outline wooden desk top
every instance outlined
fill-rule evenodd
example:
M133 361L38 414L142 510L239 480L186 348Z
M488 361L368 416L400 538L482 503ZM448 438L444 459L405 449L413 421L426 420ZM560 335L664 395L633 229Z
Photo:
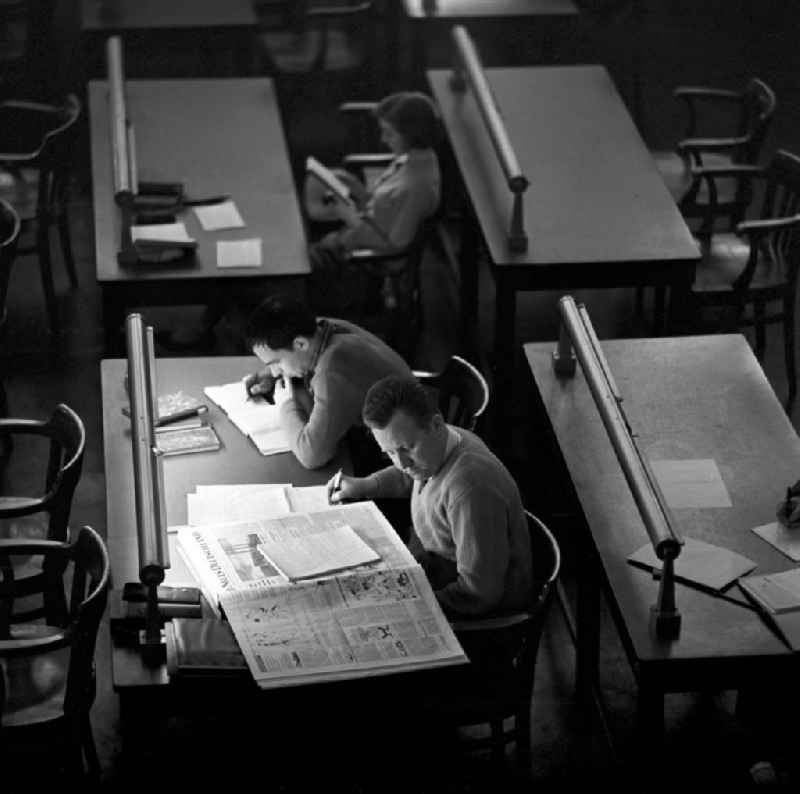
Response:
M306 239L272 80L264 78L153 80L126 80L127 109L135 129L139 181L183 182L186 195L194 198L230 194L246 224L244 228L205 233L191 210L180 213L190 236L198 240L195 264L189 266L147 265L119 268L116 258L120 240L120 216L113 197L112 148L109 122L107 81L89 81L89 102L97 280L102 283L168 279L235 279L308 274L309 270ZM216 240L262 238L262 265L257 268L218 269L216 262Z
M672 510L679 530L687 536L728 548L754 560L760 573L792 568L791 561L749 530L774 520L776 507L800 470L800 442L745 339L740 334L600 342L624 401L625 412L649 459L715 459L733 503L733 508ZM649 540L580 368L574 379L557 379L552 368L553 343L525 344L525 353L568 468L624 626L623 641L631 647L638 663L683 662L685 666L669 665L675 672L697 662L758 661L763 655L790 658L790 653L755 612L679 584L676 588L677 605L683 616L680 638L671 644L655 641L648 631L649 607L656 602L658 582L626 562L626 557ZM729 592L733 596L741 596L735 585Z
M257 22L252 0L192 0L188 2L172 2L168 0L82 0L82 29L86 31L110 33L116 31L140 29L219 27L254 27Z
M467 20L484 17L507 17L556 16L577 15L579 11L572 0L436 0L430 11L424 8L424 0L404 0L404 5L407 16L413 19L442 19L454 23L461 19Z
M342 465L349 466L344 455L324 468L312 471L303 468L291 452L263 457L254 446L203 393L203 387L235 381L258 368L256 357L210 357L194 358L157 359L156 365L159 394L180 390L204 400L209 408L208 418L222 441L222 450L168 457L164 459L164 477L167 502L167 522L172 526L186 523L186 493L194 491L197 484L230 483L289 483L300 486L322 484ZM126 359L104 359L101 363L101 380L103 411L103 440L106 486L107 537L115 588L127 581L139 581L133 485L133 467L129 424L120 409L128 403L123 384L127 368ZM171 566L166 583L184 583L194 581L174 545L175 535L170 535Z
M451 70L429 70L428 76L494 265L596 265L600 271L606 263L641 263L697 260L699 251L614 85L605 68L598 66L492 68L485 71L521 168L531 183L524 195L524 226L529 239L527 252L515 254L508 250L507 240L513 200L472 93L456 93L450 85Z

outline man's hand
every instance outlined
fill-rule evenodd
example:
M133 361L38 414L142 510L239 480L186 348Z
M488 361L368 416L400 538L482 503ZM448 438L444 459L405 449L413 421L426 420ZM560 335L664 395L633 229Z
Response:
M281 405L288 400L294 398L295 385L292 379L287 377L281 377L276 381L273 393L273 401L275 405Z
M364 478L354 477L338 473L327 482L327 489L328 499L331 504L338 504L347 501L354 501L369 498L369 485L368 478Z
M276 387L276 383L283 379L274 377L267 369L247 375L243 380L243 384L247 395L249 399L262 398L266 399L270 404L274 404L274 392Z

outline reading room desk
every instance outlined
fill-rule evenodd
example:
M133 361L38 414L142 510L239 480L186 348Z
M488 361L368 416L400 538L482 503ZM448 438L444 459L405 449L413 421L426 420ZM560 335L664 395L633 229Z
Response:
M111 136L109 122L108 86L105 81L91 81L89 89L92 176L97 280L102 290L107 348L113 353L119 350L119 340L126 307L150 305L173 305L221 301L224 295L243 288L256 295L269 280L302 277L310 272L304 228L290 166L279 109L271 79L239 78L235 79L126 81L128 116L134 126L139 181L182 182L186 197L199 199L227 194L233 199L246 227L219 231L204 231L191 208L179 212L176 219L184 222L189 236L197 240L197 252L184 263L120 265L116 259L121 239L122 218L114 199ZM261 238L261 264L256 267L217 267L217 241Z
M340 466L350 466L345 454L321 470L304 469L291 453L262 456L251 441L233 425L216 405L203 395L203 387L236 381L258 368L257 358L238 357L156 359L156 376L159 395L181 390L204 401L208 407L207 421L212 424L222 443L221 450L165 457L163 466L168 526L186 524L186 495L199 484L288 483L300 486L324 484ZM129 422L120 410L129 404L124 386L127 366L126 359L104 359L101 363L101 380L103 411L103 443L106 486L107 540L115 592L125 583L139 581L138 552L133 481L133 461ZM165 690L170 681L165 665L148 667L143 664L137 649L115 645L112 650L112 679L123 708L149 690ZM195 580L177 549L175 534L169 534L171 566L164 582L168 585L192 584Z
M149 77L153 70L146 65L155 58L161 69L170 62L168 53L175 52L179 61L191 55L193 64L200 65L207 76L229 74L231 65L239 75L253 74L254 42L258 21L252 0L192 0L188 2L169 2L165 0L81 0L81 29L87 73L90 77L98 76L104 69L100 66L104 40L110 35L123 35L131 63L131 74L135 74L145 65Z
M466 26L475 38L484 63L494 65L553 62L554 57L563 62L567 49L577 41L579 9L573 0L399 0L396 7L400 59L407 53L412 67L420 71L426 67L445 67L449 63L443 59L435 60L437 53L449 52L447 37L452 25Z
M751 607L736 585L725 591L734 601L676 583L676 601L683 620L676 640L659 640L649 629L650 606L655 604L659 583L650 573L627 563L626 557L650 541L579 365L574 379L554 374L552 360L554 342L523 345L536 387L534 413L551 430L577 498L578 525L574 528L581 564L577 572L577 684L586 704L597 682L600 592L605 596L637 682L642 743L657 748L663 729L664 693L744 688L753 683L778 680L785 674L796 676L796 657ZM680 534L741 553L757 564L756 573L766 573L795 567L790 560L750 530L774 521L776 507L800 470L800 442L744 337L739 334L600 342L623 400L622 406L642 449L650 460L715 459L733 506L729 508L672 508L676 526Z
M513 199L472 90L460 91L451 86L451 70L428 70L428 75L474 214L463 227L461 302L465 342L472 340L477 312L479 237L484 241L496 287L494 332L495 408L501 416L513 373L516 293L522 290L564 290L658 284L672 287L674 297L690 290L700 252L657 170L605 67L595 66L489 68L484 71L521 170L530 183L523 195L522 224L527 237L527 250L512 251L509 242Z

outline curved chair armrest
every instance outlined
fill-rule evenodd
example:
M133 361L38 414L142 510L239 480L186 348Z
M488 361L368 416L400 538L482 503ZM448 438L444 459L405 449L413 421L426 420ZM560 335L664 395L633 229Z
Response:
M407 256L409 252L407 248L388 251L366 248L349 250L344 257L349 261L354 262L364 262L368 261L377 263L390 262Z
M41 420L23 419L9 418L7 419L0 419L0 433L7 432L11 432L21 434L40 434L43 427L47 424Z
M338 111L345 114L370 113L377 107L378 102L374 101L349 101L339 104Z
M40 555L65 557L70 547L65 542L40 539L4 539L0 540L0 555Z
M741 101L743 97L742 92L731 90L700 86L678 86L673 91L673 97L691 101L699 99L704 100Z
M412 374L415 378L420 379L429 379L437 377L440 373L430 371L422 370L412 370Z
M49 113L58 113L62 108L51 104L22 100L12 100L0 101L0 111L4 108L9 108L42 112Z
M365 167L383 165L388 165L391 161L395 159L395 155L391 153L379 153L369 154L363 153L361 154L353 154L345 156L342 160L342 164L346 167L351 165L354 166Z
M372 5L372 0L365 0L364 2L335 6L317 6L308 8L305 14L305 18L344 18L358 14L367 11Z
M10 497L13 501L13 505L4 504L5 496L0 496L0 511L3 515L3 517L14 518L25 516L47 510L54 497L55 489L52 489L47 493L39 497ZM0 547L0 553L4 553L2 547Z
M54 633L34 637L24 638L0 639L0 658L20 657L35 654L37 655L57 650L72 645L75 630L69 627Z
M761 166L746 164L732 164L721 166L693 166L691 170L692 176L697 178L708 177L731 177L752 179L753 178L762 178L765 174L764 170Z
M685 153L690 154L696 152L700 153L705 152L724 152L734 149L747 143L749 139L747 136L738 136L736 137L704 138L686 138L678 142L676 146L677 151L682 154Z
M800 214L797 215L770 219L745 221L738 224L736 228L736 234L745 235L754 240L760 239L776 232L800 225Z

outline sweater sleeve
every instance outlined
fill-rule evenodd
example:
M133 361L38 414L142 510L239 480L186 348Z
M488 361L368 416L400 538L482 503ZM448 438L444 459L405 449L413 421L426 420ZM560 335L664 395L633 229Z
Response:
M447 517L450 522L456 550L457 578L435 592L438 599L447 614L456 615L475 616L489 612L499 604L503 596L510 555L507 508L500 494L494 490L477 487L461 490L453 495L447 506Z
M315 378L313 403L310 413L305 411L299 398L286 400L281 407L281 420L287 435L290 448L303 466L310 469L321 467L330 461L336 453L339 442L345 435L350 427L358 423L361 409L361 393L337 372L327 372L324 377Z

